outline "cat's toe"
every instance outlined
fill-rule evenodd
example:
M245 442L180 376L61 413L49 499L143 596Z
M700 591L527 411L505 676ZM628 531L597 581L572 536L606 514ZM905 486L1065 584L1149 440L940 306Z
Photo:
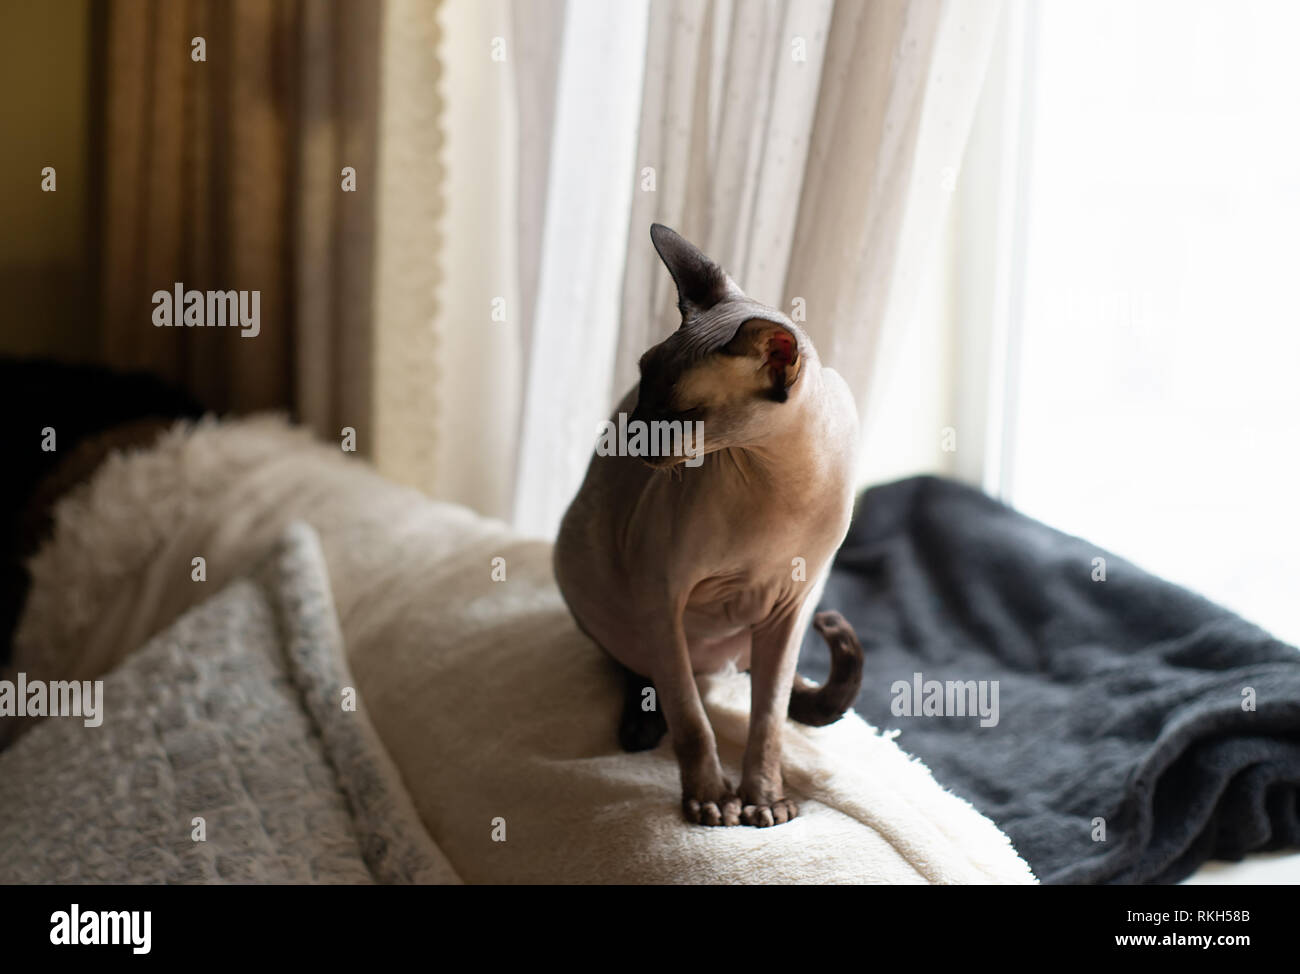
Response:
M688 821L694 824L726 827L739 825L741 820L741 806L739 798L735 796L725 796L717 801L703 800L688 798L683 800L683 812Z
M797 817L798 809L795 803L787 799L781 798L769 804L757 805L753 804L745 805L742 812L742 821L747 825L760 828L783 824Z

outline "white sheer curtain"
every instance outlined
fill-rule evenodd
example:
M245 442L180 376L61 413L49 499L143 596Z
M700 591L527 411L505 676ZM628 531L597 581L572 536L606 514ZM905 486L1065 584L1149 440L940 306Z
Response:
M968 2L841 3L836 6L790 266L786 278L786 293L807 299L808 330L823 360L842 374L856 394L865 440L864 459L882 434L875 424L880 385L911 323L921 287L927 283L962 158L995 35L1001 4L988 0Z
M940 230L991 44L1001 0L713 0L494 2L475 19L456 15L466 0L449 0L442 45L452 58L486 58L492 35L505 38L506 59L443 88L444 98L501 108L447 128L449 191L444 248L468 248L458 258L467 276L444 275L438 333L458 329L453 367L469 375L436 423L462 427L454 440L434 430L435 440L469 451L476 436L491 448L483 456L440 452L443 462L462 465L434 493L507 518L529 533L550 535L582 477L599 422L633 381L639 353L676 326L672 288L648 241L649 224L665 222L705 248L752 295L792 313L799 298L823 360L848 378L870 423L872 391L907 320ZM519 304L506 323L451 319L454 308L487 309L489 269L508 279ZM505 125L513 135L476 151L510 153L514 168L456 146L456 139L484 139L472 126ZM486 215L456 199L457 178L498 188ZM503 199L514 213L513 239L482 239ZM518 449L513 464L499 456L506 442ZM524 387L504 388L520 373Z
M609 410L609 372L619 332L619 286L633 185L637 106L643 71L647 16L646 2L603 3L598 0L570 0L560 55L536 299L534 304L513 520L520 530L545 535L553 533L592 450L597 423Z

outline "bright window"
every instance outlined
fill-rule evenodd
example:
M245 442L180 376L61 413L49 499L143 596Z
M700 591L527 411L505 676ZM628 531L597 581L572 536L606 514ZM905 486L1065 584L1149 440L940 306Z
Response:
M1022 511L1094 542L1222 603L1291 642L1300 642L1300 175L1300 4L1284 2L1144 3L1044 3L1037 5L1032 70L1026 74L1029 167L1024 217L1025 260L1016 272L1022 300L1016 339L1004 493Z

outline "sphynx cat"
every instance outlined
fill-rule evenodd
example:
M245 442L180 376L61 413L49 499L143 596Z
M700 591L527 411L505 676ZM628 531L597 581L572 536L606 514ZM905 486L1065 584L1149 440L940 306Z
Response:
M712 826L770 826L792 820L799 810L785 793L781 765L784 717L819 726L839 719L855 698L861 680L862 650L852 630L837 612L818 613L814 624L832 649L831 677L820 689L797 679L795 663L834 553L846 534L852 510L857 420L854 402L842 377L821 365L808 335L781 312L748 298L721 268L670 228L655 224L651 240L677 286L682 325L640 358L641 379L617 407L627 423L681 422L704 433L693 450L653 456L594 454L583 484L563 519L554 552L554 570L561 591L579 627L625 669L626 692L619 736L625 750L651 749L667 729L680 767L683 813L689 822ZM694 677L731 666L751 672L750 722L738 791L725 777Z

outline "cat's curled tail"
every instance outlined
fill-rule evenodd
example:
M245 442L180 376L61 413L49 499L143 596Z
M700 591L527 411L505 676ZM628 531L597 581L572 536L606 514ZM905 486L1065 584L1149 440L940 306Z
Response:
M853 628L838 611L826 611L815 614L813 625L827 643L831 653L831 667L829 677L823 685L817 687L796 675L787 714L794 720L810 726L824 726L839 720L849 708L857 696L862 680L863 650Z

